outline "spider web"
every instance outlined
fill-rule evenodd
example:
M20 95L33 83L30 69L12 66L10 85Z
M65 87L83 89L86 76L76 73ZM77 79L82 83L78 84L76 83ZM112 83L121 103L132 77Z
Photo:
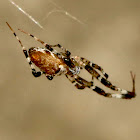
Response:
M45 8L50 10L48 11L47 9L46 11L45 15L46 14L44 17L43 16L41 20L38 20L32 16L32 13L31 15L29 11L28 13L28 8L26 11L25 8L24 9L21 3L20 5L18 0L18 2L14 2L17 0L12 1L14 0L9 0L10 3L14 6L21 12L26 16L40 28L46 30L42 24L42 22L45 22L43 21L47 22L48 19L49 21L50 16L52 16L56 13L60 13L64 15L68 18L69 18L74 21L80 24L81 25L85 25L85 23L77 17L64 9L59 5L53 1L51 0L47 0L47 8Z

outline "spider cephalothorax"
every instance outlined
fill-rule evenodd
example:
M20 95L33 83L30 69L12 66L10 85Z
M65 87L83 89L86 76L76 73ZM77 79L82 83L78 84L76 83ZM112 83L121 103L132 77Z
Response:
M48 79L52 80L55 75L58 75L65 74L68 79L73 83L75 87L79 89L84 89L86 86L99 94L104 96L107 97L119 98L126 99L130 99L136 96L135 91L135 75L131 74L133 85L133 87L132 92L122 89L113 85L112 84L111 82L107 80L108 78L108 74L106 74L102 68L96 64L91 62L83 57L73 56L71 54L67 49L63 48L60 44L54 45L49 45L33 35L26 32L20 29L19 30L24 33L32 37L43 45L44 45L44 48L39 48L33 47L31 48L27 51L14 31L8 23L6 22L9 27L19 42L22 48L24 54L31 68L32 72L32 73L35 77L39 77L43 74L45 74ZM93 80L94 77L98 80L104 85L112 90L120 92L121 93L106 93L105 91L98 87L94 85ZM79 76L80 70L83 69L83 68L88 71L91 75L92 76L92 80L90 82L84 79ZM56 47L60 48L63 51L59 53L57 51L52 48ZM35 65L41 70L37 72L34 66ZM99 70L101 73L100 75L98 72Z

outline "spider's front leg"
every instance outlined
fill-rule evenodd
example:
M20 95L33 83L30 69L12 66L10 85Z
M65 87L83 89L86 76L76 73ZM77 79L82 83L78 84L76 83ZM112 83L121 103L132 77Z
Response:
M89 65L85 65L85 69L94 77L99 80L102 84L111 89L117 91L121 93L122 94L114 94L110 95L113 97L113 96L117 98L121 98L128 99L132 98L136 96L135 91L135 75L132 74L132 72L131 72L131 76L133 84L133 87L132 92L122 89L113 85L111 82L104 78L95 70L90 66ZM101 94L103 90L102 90L95 88L95 91L100 93L101 91ZM107 95L111 96L108 94L107 94Z
M6 22L6 23L12 32L13 34L16 38L20 44L22 49L27 61L29 64L32 71L32 73L34 77L38 77L42 75L42 72L40 71L36 71L31 60L30 59L27 49L24 47L21 41L18 36L17 36L15 32L10 25Z
M106 97L114 98L125 99L130 99L135 97L136 96L135 91L135 75L132 74L132 71L131 74L133 84L133 87L132 92L118 88L118 90L116 90L121 92L121 94L111 93L107 93L103 90L100 88L96 86L91 87L93 91L97 92L97 93Z

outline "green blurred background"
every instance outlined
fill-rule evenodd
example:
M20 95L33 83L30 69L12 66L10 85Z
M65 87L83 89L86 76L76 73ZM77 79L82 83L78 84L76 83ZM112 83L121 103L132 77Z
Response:
M13 1L37 20L43 26L43 30L26 16L7 0L0 0L0 40L1 44L0 51L0 63L1 67L0 78L0 140L113 140L138 140L140 137L140 85L140 54L140 1L136 0L85 0L66 0L29 0L15 0ZM50 44L55 44L59 43L72 52L73 55L82 56L102 66L109 75L109 80L114 84L120 87L128 90L132 90L132 83L130 75L130 69L136 74L136 86L137 98L130 100L112 99L106 98L97 94L89 89L81 90L76 89L64 76L56 77L52 81L48 81L45 76L38 78L33 77L19 44L5 23L6 21L12 26L24 45L28 48L35 46L42 46L31 38L17 30L19 28L31 33ZM81 75L86 79L90 81L91 77L86 72ZM110 91L99 83L96 79L94 83L101 87L106 91Z

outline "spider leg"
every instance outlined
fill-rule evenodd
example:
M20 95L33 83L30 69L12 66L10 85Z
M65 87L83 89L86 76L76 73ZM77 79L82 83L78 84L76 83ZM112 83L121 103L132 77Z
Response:
M74 76L73 73L70 71L69 71L65 74L68 79L73 83L76 88L80 89L84 89L86 87L91 87L93 84L92 80L91 82L89 82L87 81L82 78L76 74Z
M132 92L131 92L118 88L118 92L119 91L122 93L120 94L115 94L117 93L114 94L110 93L106 93L105 91L100 88L96 86L93 86L91 87L93 91L97 92L97 93L106 97L115 98L126 99L130 99L135 97L136 96L135 91L135 75L133 75L132 71L131 73L130 71L131 75L133 86Z
M127 97L127 95L131 95L131 96L135 97L135 75L132 74L132 72L131 72L131 76L133 85L133 89L132 92L119 88L113 85L112 84L112 83L108 81L108 80L104 78L96 71L91 67L88 65L86 65L85 68L92 76L96 78L104 85L109 88L113 90L118 91L123 95L125 94Z
M33 65L31 60L30 59L29 54L28 56L28 51L26 49L23 45L21 41L16 34L9 24L6 22L8 26L16 38L20 44L22 49L27 61L29 64L31 68L32 72L32 75L33 73L34 77L38 77L41 76L42 72L40 71L37 72L34 67L34 65Z
M135 97L136 96L135 93L135 85L134 87L133 85L133 89L132 92L131 92L124 90L123 91L121 94L115 93L108 93L106 92L102 89L97 86L94 85L93 82L89 82L80 77L76 75L75 77L74 75L74 78L77 83L78 85L80 82L81 86L87 87L91 89L97 93L106 97L115 98L126 99L130 99ZM133 77L132 73L131 73L133 84L134 85L135 83L135 74Z
M94 77L92 75L92 81L94 81Z
M84 89L85 87L85 86L80 84L76 81L74 77L67 74L65 74L66 76L73 85L78 89Z
M100 71L101 71L101 72L107 80L108 77L108 74L104 72L103 68L102 68L98 65L94 63L93 63L86 59L82 57L79 59L85 64L83 65L88 65L94 69L94 68Z
M90 62L90 66L96 69L97 69L102 72L102 73L105 77L107 80L108 78L109 77L107 73L104 72L103 68L102 68L98 65L94 63Z
M125 99L130 99L135 97L135 93L133 92L129 92L125 94L125 93L118 94L116 93L107 93L102 89L96 86L92 86L91 89L97 93L106 97L114 98Z
M33 35L29 33L22 30L23 29L17 29L24 33L28 35L29 36L33 37L36 41L40 42L43 46L44 44L44 47L48 49L50 51L55 54L59 57L61 58L61 54L57 53L57 51L56 51L51 47L57 47L63 50L64 51L65 51L66 56L70 56L71 53L66 49L61 46L60 44L54 45L50 45L47 43L46 43Z
M59 44L55 44L57 45L49 45L52 47L57 47L61 49L61 50L65 52L66 56L70 56L71 54L67 49L63 47Z
M103 77L95 70L88 64L85 66L85 69L93 76L91 77L95 77L97 79L103 84L109 88L113 89L111 90L116 90L117 91L115 87L115 86L112 85L108 80Z
M43 45L44 45L45 49L46 48L53 53L59 56L60 54L55 51L52 47L56 45L50 45L41 40L33 35L29 33L22 30L23 29L17 29L24 33L28 35L29 36L30 36L35 39L35 40L39 42Z
M84 79L77 75L74 75L75 80L82 85L84 85L84 86L89 88L93 86L93 81L90 82Z
M39 42L43 45L46 46L48 44L46 43L33 35L29 33L22 30L23 29L17 29L24 33L28 35L29 36L30 36L35 39L35 40Z

